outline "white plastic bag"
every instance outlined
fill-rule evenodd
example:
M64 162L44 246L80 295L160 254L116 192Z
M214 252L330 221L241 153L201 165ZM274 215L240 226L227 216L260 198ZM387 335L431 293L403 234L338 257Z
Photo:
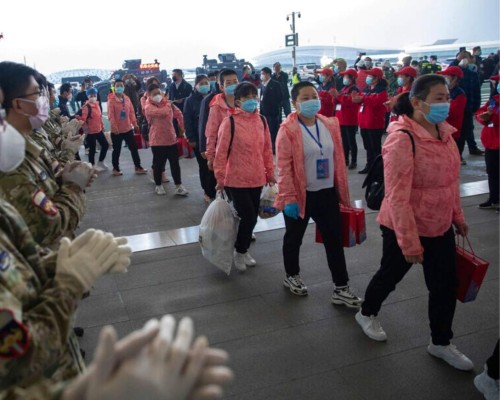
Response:
M199 241L203 256L211 263L229 275L232 266L234 246L236 239L240 220L231 206L223 197L221 193L217 193L216 199L210 204L201 221L199 229Z
M280 213L280 211L274 207L274 203L278 192L278 187L276 184L272 186L267 186L263 189L259 205L259 217L263 219L270 218L274 217Z

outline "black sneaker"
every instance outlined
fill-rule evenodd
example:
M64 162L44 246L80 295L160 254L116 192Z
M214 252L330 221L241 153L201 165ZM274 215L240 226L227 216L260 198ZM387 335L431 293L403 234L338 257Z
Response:
M367 174L368 172L368 166L365 167L365 168L357 172L360 174Z
M478 208L481 209L499 209L499 202L495 203L489 200L485 202L478 205Z
M354 294L354 293L349 286L339 288L335 288L332 295L331 300L332 303L338 305L344 305L351 308L359 308L362 304L363 300Z
M349 170L353 170L357 168L357 163L355 162L351 162L351 164L349 164L348 168Z
M472 155L481 156L485 154L486 153L478 148L474 148L469 150L469 154Z
M283 284L286 287L295 295L304 296L308 294L307 288L305 284L304 284L301 279L299 274L292 276L288 276L284 279Z

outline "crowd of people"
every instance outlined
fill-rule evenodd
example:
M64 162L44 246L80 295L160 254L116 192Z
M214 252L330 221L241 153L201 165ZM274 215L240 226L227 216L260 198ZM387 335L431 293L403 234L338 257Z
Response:
M472 370L472 361L452 344L457 281L455 233L466 237L469 229L460 204L459 187L460 166L466 141L472 155L485 155L490 196L479 208L499 210L499 75L478 75L477 56L462 50L453 66L439 70L434 57L415 66L409 58L397 72L388 62L376 68L369 57L360 58L350 69L344 59L336 59L333 66L316 71L316 83L301 81L296 70L292 72L293 89L288 90L289 77L278 62L262 69L258 81L247 72L241 83L235 70L228 69L195 78L194 88L184 80L182 70L173 70L171 87L166 92L155 77L148 80L145 89L139 93L140 82L133 76L116 79L108 98L109 140L104 132L100 100L90 81L86 87L80 114L71 115L67 107L72 91L63 84L56 99L54 86L39 72L21 64L0 62L0 101L5 111L0 132L0 186L2 215L0 238L5 249L0 255L0 270L13 273L2 286L4 324L1 335L16 335L17 340L2 348L3 388L21 397L31 390L46 393L45 399L63 390L63 398L103 398L108 394L137 391L133 383L145 380L151 384L152 399L170 390L180 394L176 398L217 398L232 372L224 366L228 355L210 348L204 338L193 341L192 321L181 321L174 341L174 320L170 317L148 323L142 331L117 343L115 333L106 329L101 335L94 363L84 372L71 322L77 304L98 278L108 272L125 272L131 260L125 239L91 229L75 238L74 233L85 212L85 189L108 168L104 161L111 141L113 176L121 176L120 153L124 141L132 155L136 174L148 174L142 166L134 134L146 133L153 156L151 174L157 195L165 195L166 165L168 159L176 195L185 196L189 193L182 184L177 141L186 137L195 154L205 201L209 203L224 190L240 218L233 256L234 267L242 273L259 262L248 252L258 217L259 202L264 185L278 185L275 207L283 213L285 228L282 249L284 269L283 285L297 297L309 294L300 269L300 248L310 217L315 221L323 241L333 285L330 303L357 309L355 319L368 338L381 342L388 339L378 317L382 304L414 264L422 264L429 295L430 341L426 351L460 370ZM347 171L358 168L357 132L359 127L367 161L358 173L367 174L380 154L384 163L385 196L377 219L383 236L382 263L366 289L364 300L349 286L349 270L344 253L340 219L341 207L351 207ZM475 385L484 393L498 391L498 345ZM492 97L481 107L479 94L481 79L491 80ZM161 383L145 377L148 367L162 365ZM89 164L77 159L84 138L79 129L86 131ZM481 137L485 153L474 142L474 117L483 127ZM99 160L95 163L96 141L101 145ZM159 360L144 360L145 353Z

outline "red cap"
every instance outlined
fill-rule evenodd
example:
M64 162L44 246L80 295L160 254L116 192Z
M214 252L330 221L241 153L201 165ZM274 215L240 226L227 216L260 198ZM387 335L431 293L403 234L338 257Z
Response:
M441 75L450 76L456 76L460 78L460 79L463 78L463 71L460 67L454 66L449 66L449 67L442 71L438 71L437 73Z
M398 71L393 74L398 75L407 75L415 78L417 74L417 70L409 66L407 66Z
M492 76L488 79L495 81L500 81L500 75L495 75L497 76Z
M356 80L358 75L356 70L354 69L347 69L346 71L338 73L342 76L347 75L353 76L352 77Z
M330 76L333 76L333 70L329 68L325 68L323 69L315 71L319 74Z
M378 79L382 79L384 75L383 70L379 68L374 68L366 71L366 75L374 76L378 78Z

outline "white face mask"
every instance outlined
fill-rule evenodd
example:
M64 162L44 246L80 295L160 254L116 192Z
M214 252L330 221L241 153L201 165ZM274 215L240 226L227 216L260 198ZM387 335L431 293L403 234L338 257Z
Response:
M465 58L461 60L458 65L460 66L458 67L466 68L469 62L468 63L468 59L465 59Z
M73 96L74 95L70 94L69 95L67 98L68 101L71 101Z
M89 100L89 102L94 103L97 101L97 97L90 97Z
M152 97L153 102L158 103L160 103L162 100L163 96L159 94Z
M25 153L25 139L13 126L4 121L2 125L0 122L0 171L6 173L14 170L24 161Z
M24 113L24 115L29 117L30 123L33 129L37 129L43 126L46 121L48 120L49 116L50 107L48 98L45 96L39 96L36 101L25 99L20 99L20 100L28 102L34 103L37 109L37 115L33 116L29 114Z

